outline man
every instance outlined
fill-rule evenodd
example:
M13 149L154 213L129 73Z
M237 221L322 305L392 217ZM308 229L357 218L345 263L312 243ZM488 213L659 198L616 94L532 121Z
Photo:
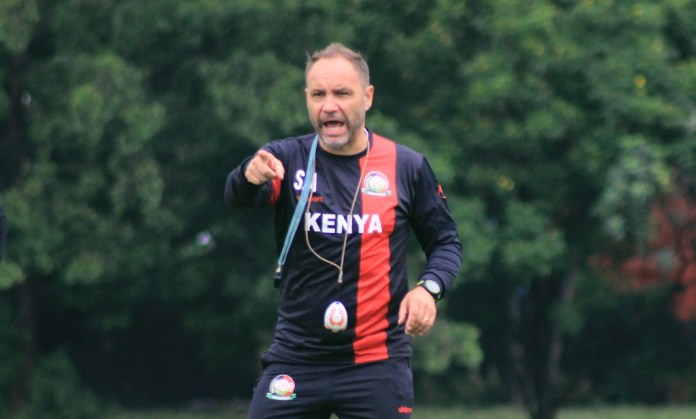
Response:
M272 141L229 173L225 193L226 202L233 207L274 205L277 246L283 248L276 278L280 293L275 339L262 358L263 371L251 400L250 418L329 418L332 412L342 418L410 418L413 407L413 386L410 366L411 336L426 334L436 319L436 301L441 298L459 271L462 248L442 190L424 156L366 129L365 116L372 104L374 87L370 85L368 66L362 56L340 44L332 44L308 58L305 74L307 109L316 134ZM409 291L405 258L409 226L413 229L428 259L417 285ZM291 228L284 247L283 242L294 216L299 222L296 235ZM316 140L318 144L314 156L311 147Z

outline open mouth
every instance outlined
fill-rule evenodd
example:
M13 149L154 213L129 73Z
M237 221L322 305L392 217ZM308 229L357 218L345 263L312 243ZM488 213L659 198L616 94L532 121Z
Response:
M338 120L328 120L323 122L322 124L324 128L332 129L341 128L345 126L345 122Z
M344 121L336 119L332 119L330 120L326 120L322 121L322 131L323 135L330 136L341 136L345 134L347 128L347 124Z

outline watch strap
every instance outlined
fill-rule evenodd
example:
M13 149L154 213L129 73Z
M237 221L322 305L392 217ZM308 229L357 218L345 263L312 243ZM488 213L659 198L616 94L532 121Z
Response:
M420 279L415 285L420 286L424 289L433 297L436 302L440 300L442 298L443 294L442 288L440 284L436 281L431 279ZM425 281L433 281L437 283L438 287L440 287L440 292L436 293L430 290L426 285Z

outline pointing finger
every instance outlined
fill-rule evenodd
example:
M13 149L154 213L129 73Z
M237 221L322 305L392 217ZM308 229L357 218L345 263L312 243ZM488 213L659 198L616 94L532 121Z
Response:
M263 164L267 167L271 169L272 174L272 178L278 178L282 180L284 176L284 168L282 164L275 156L268 152L264 150L258 150L257 156Z
M283 179L285 172L282 163L274 156L270 153L264 150L259 150L252 160L249 163L245 172L245 176L249 182L254 184L259 185L269 180L276 179Z

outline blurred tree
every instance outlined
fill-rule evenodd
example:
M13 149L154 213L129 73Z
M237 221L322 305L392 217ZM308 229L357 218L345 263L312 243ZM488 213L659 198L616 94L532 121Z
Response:
M613 238L629 239L637 247L647 239L645 226L651 204L667 189L675 156L692 163L694 154L675 153L677 149L693 150L692 129L688 128L694 101L685 84L694 70L681 64L686 57L674 57L675 47L692 51L693 29L685 27L693 2L677 1L659 3L596 1L549 1L451 2L442 0L417 9L403 8L392 23L410 23L404 37L382 37L378 61L387 67L391 84L403 83L389 90L384 100L406 117L402 126L433 140L427 144L456 166L448 195L476 197L486 215L458 214L463 225L469 227L468 219L481 220L465 239L465 250L473 255L465 267L465 277L491 281L484 284L467 283L450 296L468 303L448 306L448 313L456 319L473 319L484 328L481 340L511 388L512 397L525 403L533 418L552 418L565 393L561 368L564 341L581 331L583 315L576 299L579 282L595 276L587 262L593 255L610 250ZM488 298L482 303L470 290L481 290ZM491 310L492 301L498 304L498 310Z
M337 39L359 49L362 41L355 22L365 15L373 22L381 18L358 1L337 12L334 2L208 1L196 4L165 0L156 2L65 0L53 2L4 2L10 16L26 16L23 31L12 29L2 49L3 67L2 123L12 128L1 146L10 163L2 166L1 198L13 216L13 239L0 278L3 293L11 297L21 342L12 348L22 354L15 387L17 405L29 399L33 372L40 357L64 346L88 384L103 395L129 403L171 402L199 397L247 397L257 373L259 352L267 345L273 326L274 299L271 284L273 248L269 211L228 213L221 196L227 172L246 156L271 139L309 131L303 95L303 55ZM451 332L467 338L460 350L476 353L476 333L460 333L466 326L454 325ZM392 134L400 132L396 120L376 113L376 127L387 126ZM20 22L7 20L4 31ZM411 134L409 142L424 143Z
M31 399L32 376L40 357L65 352L88 384L100 395L133 404L174 403L198 397L248 397L258 370L257 359L273 331L274 299L271 280L274 249L269 211L228 213L221 198L226 173L244 157L271 139L310 131L302 95L304 54L338 40L366 54L377 94L367 125L428 155L444 187L465 243L463 275L440 308L444 318L430 342L416 342L416 373L425 378L418 390L431 396L473 368L483 361L482 373L514 401L525 403L534 418L550 418L578 379L611 380L597 392L622 387L621 376L563 366L565 343L595 342L586 335L600 330L605 344L613 337L596 316L598 312L616 314L616 327L627 325L637 335L642 325L654 325L664 318L655 301L644 322L629 323L641 303L621 300L607 307L617 297L598 285L588 259L606 253L619 259L649 247L646 221L652 204L679 179L693 196L696 169L694 101L696 89L695 0L668 0L656 3L634 0L372 1L206 0L201 2L113 0L0 1L0 200L12 218L12 231L0 277L0 335L0 389L12 389L15 404ZM641 360L665 342L658 338L654 346L637 345ZM414 245L411 272L422 262ZM469 387L451 391L456 400ZM685 358L669 352L670 363ZM566 359L580 363L574 350Z
M108 50L72 44L69 39L75 32L55 30L62 25L80 29L80 14L70 15L69 2L38 8L33 1L12 8L11 18L18 18L17 10L28 8L24 41L6 45L2 54L16 64L5 72L9 93L9 105L3 121L9 127L6 136L11 164L3 165L3 178L11 180L11 186L3 189L2 199L12 217L14 233L7 253L9 269L3 269L0 285L11 291L17 310L17 324L19 328L21 361L13 391L15 404L20 405L28 400L34 368L48 334L42 328L48 306L55 304L78 307L93 321L106 320L99 316L114 302L108 294L83 292L94 286L134 281L156 266L157 261L150 249L158 247L172 217L160 205L164 184L149 143L162 124L163 108L147 98L144 92L142 73ZM127 305L115 308L116 313L127 317ZM83 43L92 37L78 37ZM114 322L113 311L106 318Z

